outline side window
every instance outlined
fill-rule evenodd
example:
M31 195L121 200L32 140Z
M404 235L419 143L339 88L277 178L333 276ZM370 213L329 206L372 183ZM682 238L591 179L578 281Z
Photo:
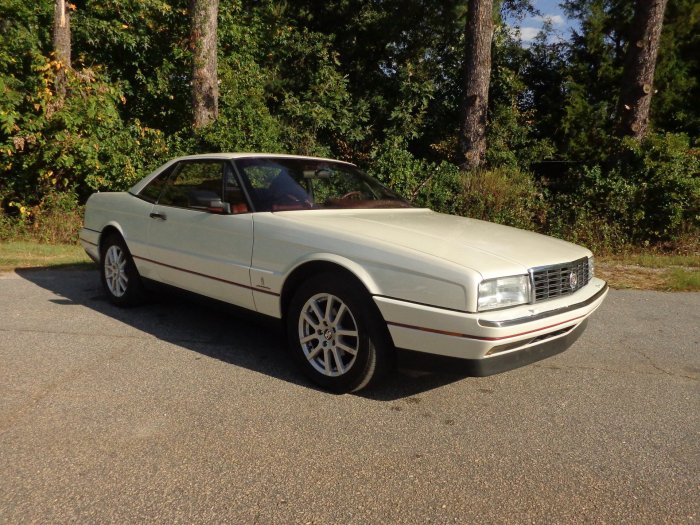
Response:
M301 184L296 178L300 175L290 167L274 161L267 163L254 160L248 162L242 161L239 165L250 186L250 192L257 211L277 211L306 208L311 206L311 199L306 187L306 181L300 178Z
M230 164L226 164L225 170L224 201L230 205L231 213L235 214L240 213L248 213L250 210L243 192L235 174Z
M184 161L179 164L174 176L169 179L158 200L158 204L203 210L209 209L212 201L222 200L224 163L220 161Z
M174 165L162 172L147 185L143 188L139 194L140 197L148 202L155 203L160 195L169 177L177 165Z
M274 165L270 166L260 165L252 165L244 168L245 174L250 182L251 187L255 190L262 189L267 189L275 179L284 169L280 166Z

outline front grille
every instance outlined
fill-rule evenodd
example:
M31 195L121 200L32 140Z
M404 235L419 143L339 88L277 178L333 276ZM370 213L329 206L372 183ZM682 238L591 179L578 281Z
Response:
M588 258L583 258L573 262L538 268L531 270L531 276L534 293L534 302L542 301L571 294L587 284L592 277Z

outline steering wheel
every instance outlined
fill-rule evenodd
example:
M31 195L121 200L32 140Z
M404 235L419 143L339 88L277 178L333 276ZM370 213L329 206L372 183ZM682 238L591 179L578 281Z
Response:
M362 191L351 191L341 196L340 199L343 200L352 198L360 200L362 196Z

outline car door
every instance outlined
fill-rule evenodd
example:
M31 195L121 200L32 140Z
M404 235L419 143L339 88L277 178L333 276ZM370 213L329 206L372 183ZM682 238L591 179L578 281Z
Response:
M254 309L249 273L253 246L253 220L229 161L215 159L181 160L166 181L151 212L148 230L148 261L154 269L158 281L247 308Z

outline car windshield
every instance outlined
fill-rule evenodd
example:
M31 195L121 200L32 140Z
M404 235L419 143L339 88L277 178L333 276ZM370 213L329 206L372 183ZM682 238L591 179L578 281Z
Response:
M250 194L257 211L279 211L313 209L364 208L388 208L411 207L405 200L353 166L346 164L323 160L270 157L236 159L236 165Z

